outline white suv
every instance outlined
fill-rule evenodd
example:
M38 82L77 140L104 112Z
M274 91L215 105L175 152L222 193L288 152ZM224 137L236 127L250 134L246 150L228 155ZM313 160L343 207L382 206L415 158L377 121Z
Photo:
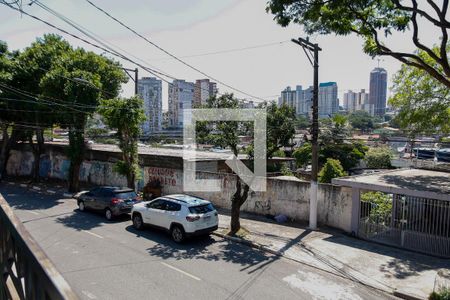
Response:
M174 241L179 243L183 241L186 237L206 234L210 233L218 228L218 213L210 202L200 198L181 194L163 196L155 199L149 202L144 202L134 205L131 212L131 217L134 227L139 230L143 228L146 224L169 231Z

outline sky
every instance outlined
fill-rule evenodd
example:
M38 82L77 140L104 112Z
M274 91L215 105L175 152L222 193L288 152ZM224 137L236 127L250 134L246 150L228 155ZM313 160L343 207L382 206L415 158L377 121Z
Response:
M255 96L274 101L285 87L299 85L306 87L312 85L313 70L302 49L290 41L292 38L307 37L300 26L295 24L284 28L275 23L271 14L265 13L266 0L132 0L125 1L110 0L90 0L101 7L158 45L209 75L235 88ZM177 78L192 81L206 77L173 59L144 41L107 17L83 0L39 0L42 3L94 33L133 59L138 58L144 61L146 66L156 68ZM344 92L350 89L354 90L369 89L369 75L371 70L379 65L387 70L390 88L392 76L401 66L397 60L385 56L379 61L362 52L362 39L356 36L315 35L309 38L322 48L319 59L319 82L337 81L341 106ZM100 53L101 51L63 34L43 24L5 6L0 4L0 40L6 41L10 49L23 49L38 37L50 32L59 33L75 46L79 46ZM78 35L83 35L36 5L28 6L29 0L23 0L23 10ZM411 51L410 33L395 33L388 41L392 48ZM255 46L270 44L269 46L212 55L185 57L194 55ZM425 26L422 39L431 43L438 34L430 34L433 29ZM133 81L123 86L123 96L129 96L134 92ZM163 108L167 108L167 84L163 82ZM229 88L218 84L219 92L234 92ZM123 61L123 67L136 68L129 62ZM143 70L140 70L140 76L153 76ZM235 96L241 98L250 98L236 91Z

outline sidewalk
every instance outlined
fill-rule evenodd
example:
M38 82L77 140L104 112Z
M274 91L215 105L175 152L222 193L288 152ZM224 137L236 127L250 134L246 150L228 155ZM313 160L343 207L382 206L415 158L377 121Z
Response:
M284 224L278 224L265 217L241 213L241 226L250 232L245 235L241 241L288 258L335 274L406 299L426 299L433 290L437 271L443 268L450 269L450 264L449 260L419 254L370 242L357 239L344 234L343 232L327 228L321 228L316 231L311 231L304 225L288 223ZM220 210L219 234L225 234L230 223L229 210Z

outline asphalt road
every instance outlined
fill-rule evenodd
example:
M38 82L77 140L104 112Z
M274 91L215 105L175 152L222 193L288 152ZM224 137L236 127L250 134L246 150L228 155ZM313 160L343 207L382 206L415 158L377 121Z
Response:
M14 209L17 215L81 299L293 299L386 299L388 296L348 280L281 258L232 242L214 236L194 239L180 245L172 242L169 236L164 233L149 229L142 231L134 231L128 216L109 223L100 215L88 212L78 212L75 200L42 194L23 188L0 183L0 192Z

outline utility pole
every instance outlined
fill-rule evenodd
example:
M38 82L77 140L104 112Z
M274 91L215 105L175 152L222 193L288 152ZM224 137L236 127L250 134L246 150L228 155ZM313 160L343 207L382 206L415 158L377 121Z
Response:
M123 68L122 68L131 79L132 80L134 81L135 85L135 95L139 94L138 93L138 68L133 69ZM130 72L134 72L134 78L128 73Z
M135 68L135 95L139 94L138 93L138 68Z
M313 230L317 228L317 203L318 181L318 155L319 151L318 140L319 129L318 116L318 107L319 85L318 73L319 67L318 63L319 53L322 49L316 44L309 42L309 38L304 39L302 38L297 39L292 39L293 42L301 46L314 69L314 78L312 114L312 126L311 130L312 136L312 165L311 176L310 199L310 205L309 228ZM313 56L311 59L311 51Z

